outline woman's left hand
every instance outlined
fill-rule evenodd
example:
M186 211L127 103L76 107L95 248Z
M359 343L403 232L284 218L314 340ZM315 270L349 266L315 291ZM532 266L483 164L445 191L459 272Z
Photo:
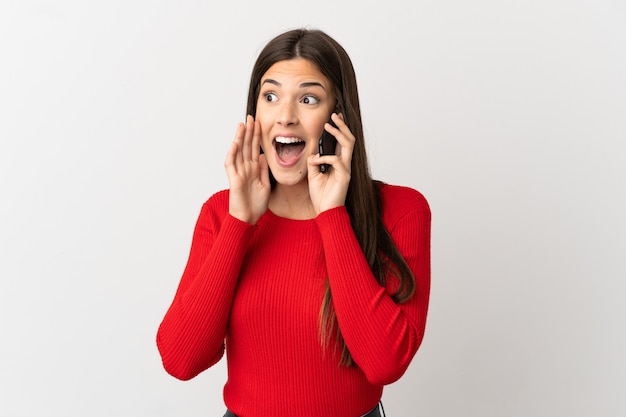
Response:
M331 117L337 128L327 123L324 128L337 139L336 155L312 155L308 157L308 172L309 192L317 216L322 212L345 204L347 192L351 177L351 162L355 138L343 119L343 115L334 113ZM331 166L329 171L322 173L319 168L320 164L327 164Z

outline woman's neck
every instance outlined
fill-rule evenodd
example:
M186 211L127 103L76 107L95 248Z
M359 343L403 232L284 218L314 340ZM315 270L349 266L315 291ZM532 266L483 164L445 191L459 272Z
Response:
M286 185L276 184L271 194L269 204L269 209L278 216L296 220L305 220L315 218L315 212L309 195L308 182L304 181L295 185Z

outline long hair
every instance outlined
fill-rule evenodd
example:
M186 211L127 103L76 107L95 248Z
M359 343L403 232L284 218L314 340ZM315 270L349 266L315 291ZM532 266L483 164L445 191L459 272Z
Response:
M398 290L391 296L397 304L411 299L416 287L414 276L398 250L382 221L382 204L380 194L380 183L371 178L366 155L356 77L352 63L347 53L342 46L324 32L318 30L298 29L280 34L269 42L261 52L253 68L250 82L247 105L247 113L256 117L256 109L260 88L261 78L272 65L279 61L302 58L314 63L325 76L331 81L337 101L337 110L343 114L345 121L355 138L351 167L351 177L345 204L357 239L373 273L380 285L385 286L387 275L394 274L399 280ZM353 365L353 360L342 336L333 307L331 290L327 279L325 292L320 311L319 331L322 346L327 349L334 338L341 351L340 363L347 366Z

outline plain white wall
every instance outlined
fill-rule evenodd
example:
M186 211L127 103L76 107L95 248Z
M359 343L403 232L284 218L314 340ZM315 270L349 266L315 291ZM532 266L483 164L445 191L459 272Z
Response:
M103 2L2 0L0 14L0 416L222 416L221 391L226 376L223 362L190 382L177 382L162 370L153 337L171 299L187 257L193 226L203 200L227 184L222 162L238 121L243 120L249 72L260 49L273 35L296 26L318 27L332 35L351 53L359 81L369 153L376 178L417 188L429 198L433 213L432 253L433 271L432 303L425 342L403 379L387 388L384 398L389 416L623 416L626 412L626 336L624 331L626 172L623 153L626 136L626 12L625 2L608 0L478 1L293 2L287 1L230 2L119 0Z

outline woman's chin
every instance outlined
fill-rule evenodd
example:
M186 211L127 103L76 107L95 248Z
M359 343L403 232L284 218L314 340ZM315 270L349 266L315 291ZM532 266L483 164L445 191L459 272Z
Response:
M286 186L292 186L300 184L307 181L308 178L306 169L294 167L289 170L282 169L272 170L272 173L277 183L278 184Z

